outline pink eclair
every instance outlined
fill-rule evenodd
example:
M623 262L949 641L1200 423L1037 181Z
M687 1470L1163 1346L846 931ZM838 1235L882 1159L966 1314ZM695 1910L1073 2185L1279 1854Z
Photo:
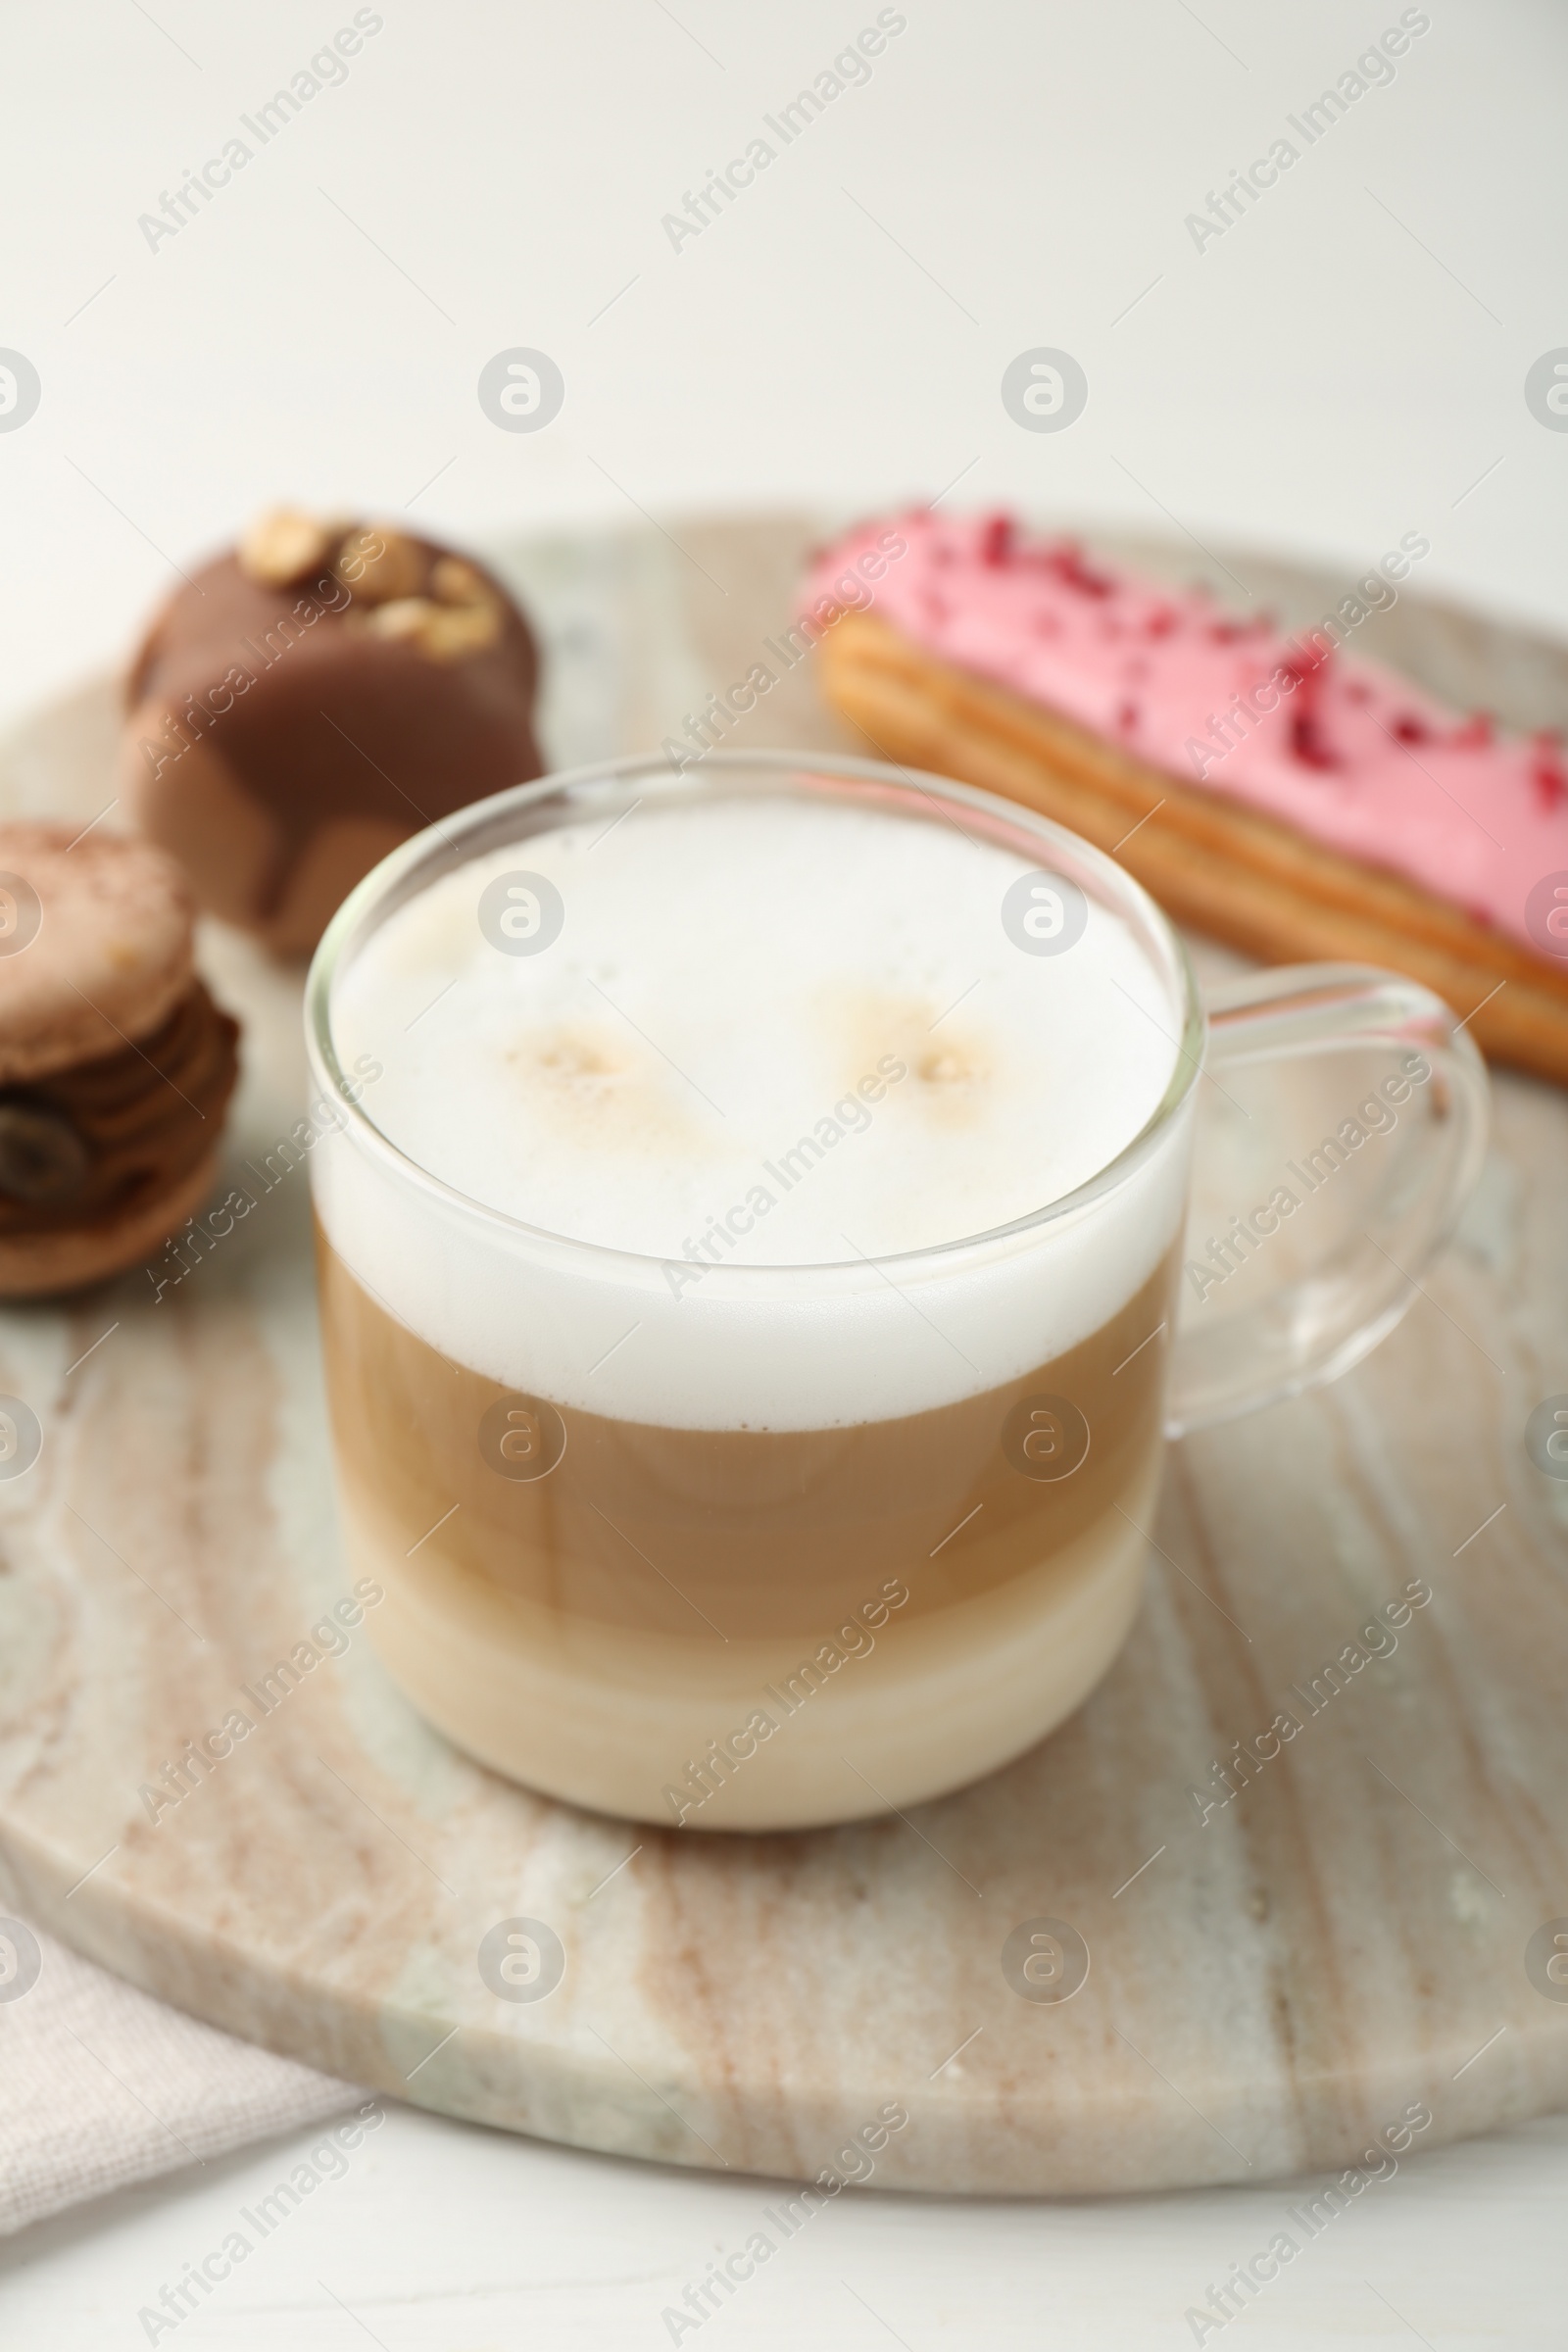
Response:
M843 583L888 526L872 521L825 551L809 582L807 626L815 618L826 698L883 756L960 778L1023 802L1115 854L1175 917L1273 963L1316 959L1366 961L1407 972L1445 996L1493 1056L1568 1083L1568 774L1555 737L1503 738L1484 716L1461 717L1394 673L1343 652L1325 627L1289 637L1270 620L1233 618L1203 590L1176 590L1113 569L1067 541L1027 542L1005 516L946 518L921 510L897 521L906 552L846 605Z

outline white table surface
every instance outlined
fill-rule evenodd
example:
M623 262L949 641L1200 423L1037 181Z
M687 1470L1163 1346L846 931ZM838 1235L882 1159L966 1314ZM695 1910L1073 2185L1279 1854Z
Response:
M654 2351L673 2340L662 2317L713 2263L743 2244L780 2195L780 2184L702 2176L548 2147L396 2109L339 2180L323 2182L163 2345L200 2352L350 2352L374 2340L386 2352ZM943 2200L861 2191L817 2214L682 2345L776 2352L963 2348L963 2352L1152 2352L1195 2341L1184 2314L1282 2229L1300 2189L1285 2186L1075 2202ZM1551 2118L1491 2141L1421 2156L1332 2223L1209 2346L1392 2352L1425 2341L1439 2352L1556 2352L1568 2335L1563 2304L1563 2188L1568 2180L1568 2120ZM147 2342L136 2312L222 2240L315 2140L305 2135L36 2229L7 2252L0 2336L22 2352L107 2352Z
M1405 531L1431 538L1421 586L1568 628L1563 521L1568 438L1537 423L1522 394L1530 363L1567 340L1560 175L1568 25L1549 0L1430 0L1431 27L1230 231L1197 251L1183 220L1400 17L1396 3L1128 0L1116 7L903 0L906 29L716 222L673 252L661 220L877 16L869 0L807 0L770 12L717 0L607 0L574 9L389 0L341 85L321 91L175 236L150 250L137 221L353 18L344 0L239 10L198 0L87 0L0 18L7 123L0 151L0 339L39 370L38 413L0 441L0 719L114 657L173 573L271 497L397 515L463 538L569 518L926 497L1021 500L1062 514L1321 555L1354 575ZM755 2226L768 2186L612 2162L395 2111L372 2142L177 2333L181 2347L484 2346L667 2343L661 2310ZM1041 2206L856 2196L820 2217L704 2328L731 2343L1172 2345L1194 2340L1182 2314L1280 2227L1289 2187ZM1335 2225L1234 2325L1279 2344L1559 2345L1568 2333L1559 2279L1568 2119L1417 2158ZM295 2160L278 2144L52 2223L0 2252L0 2341L75 2352L146 2341L135 2314ZM521 345L549 352L565 377L565 406L543 432L501 433L479 410L475 379L493 353ZM1002 368L1034 346L1066 348L1088 372L1089 407L1066 432L1024 433L1000 405Z

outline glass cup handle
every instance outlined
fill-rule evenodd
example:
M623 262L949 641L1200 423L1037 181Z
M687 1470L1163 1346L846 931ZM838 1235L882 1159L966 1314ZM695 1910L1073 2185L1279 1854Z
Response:
M1207 992L1209 1038L1200 1098L1196 1176L1204 1197L1227 1210L1190 1229L1185 1246L1166 1431L1173 1437L1234 1418L1339 1375L1366 1355L1400 1318L1430 1264L1450 1236L1478 1178L1487 1141L1489 1095L1485 1065L1469 1035L1444 1001L1412 980L1363 965L1304 964L1250 974ZM1258 1123L1234 1089L1249 1066L1270 1065L1276 1094L1292 1076L1307 1102L1292 1116ZM1381 1137L1388 1155L1369 1205L1364 1191L1343 1194L1332 1180ZM1297 1216L1325 1185L1342 1207L1338 1216ZM1269 1251L1277 1252L1278 1277L1259 1295ZM1400 1125L1406 1132L1396 1151L1388 1142Z

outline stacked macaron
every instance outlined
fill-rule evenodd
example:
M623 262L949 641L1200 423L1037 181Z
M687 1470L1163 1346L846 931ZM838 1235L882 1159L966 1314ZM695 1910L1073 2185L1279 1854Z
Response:
M0 825L0 1296L19 1297L74 1289L142 1260L198 1206L214 1181L224 1113L237 1076L237 1024L215 1004L193 964L194 905L177 866L150 844L43 823Z

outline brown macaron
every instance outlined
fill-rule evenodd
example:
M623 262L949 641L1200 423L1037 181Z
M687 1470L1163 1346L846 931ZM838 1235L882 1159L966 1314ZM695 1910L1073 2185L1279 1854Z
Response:
M152 844L43 822L0 824L0 1297L21 1298L78 1288L144 1260L198 1205L213 1182L226 1106L236 1079L238 1024L216 1006L192 965L194 909L187 884L174 862Z
M178 587L153 621L126 679L121 792L138 826L179 859L204 909L250 931L281 956L307 954L352 886L397 844L462 807L542 772L531 721L538 662L528 623L495 575L440 544L383 524L347 523L282 508L259 518L236 545Z

